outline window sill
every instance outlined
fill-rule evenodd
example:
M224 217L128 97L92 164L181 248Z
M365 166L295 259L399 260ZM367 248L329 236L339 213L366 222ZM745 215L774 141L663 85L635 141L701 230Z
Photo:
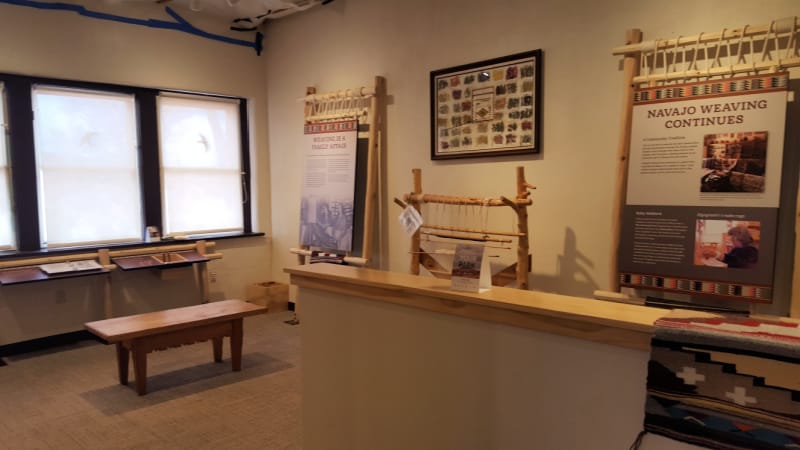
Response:
M231 233L221 234L193 235L185 239L163 238L159 241L155 242L136 242L105 244L101 244L85 246L54 248L26 251L10 250L4 251L0 251L0 261L20 258L50 255L65 255L101 249L119 250L155 247L168 244L193 243L202 240L223 240L239 238L261 237L266 235L262 232L252 232L248 233Z

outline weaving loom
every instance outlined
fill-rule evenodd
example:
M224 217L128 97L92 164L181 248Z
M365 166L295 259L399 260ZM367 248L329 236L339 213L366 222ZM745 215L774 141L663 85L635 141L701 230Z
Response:
M394 199L395 203L404 208L410 206L420 213L424 204L435 204L454 207L458 213L463 208L476 207L481 209L480 219L482 223L473 227L466 227L462 225L466 217L456 217L457 221L446 225L429 223L430 219L423 223L412 235L411 252L412 256L411 267L411 274L420 274L420 267L425 267L434 277L450 279L450 270L445 269L433 256L422 248L421 236L441 238L454 242L461 241L479 242L486 247L491 243L496 248L506 248L515 239L517 243L517 261L492 276L492 285L508 285L515 282L518 289L528 289L528 275L530 268L528 217L527 207L532 204L529 191L536 188L526 181L523 167L519 165L516 169L516 196L512 199L503 196L494 199L488 198L452 196L422 193L421 169L413 169L414 183L414 191L404 195L403 200ZM488 229L488 208L507 207L513 210L516 221L516 230L505 231Z
M800 322L785 320L767 320L677 310L655 323L655 333L651 344L652 352L648 367L647 394L644 425L645 431L690 443L716 449L800 449ZM632 448L639 448L641 437Z

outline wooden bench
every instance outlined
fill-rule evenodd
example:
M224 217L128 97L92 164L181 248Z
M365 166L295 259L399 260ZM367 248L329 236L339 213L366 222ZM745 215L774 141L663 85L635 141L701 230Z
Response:
M135 376L137 393L143 396L146 392L147 354L153 351L186 345L207 340L212 340L214 361L222 362L222 338L229 335L232 366L233 371L241 371L241 361L243 337L243 317L265 313L267 308L238 300L227 300L215 302L85 323L85 328L109 343L115 343L120 384L128 385L129 354L132 354Z

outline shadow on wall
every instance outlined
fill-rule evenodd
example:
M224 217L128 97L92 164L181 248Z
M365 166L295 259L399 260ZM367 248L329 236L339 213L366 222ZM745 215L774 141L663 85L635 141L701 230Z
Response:
M557 257L557 270L555 275L548 275L530 274L530 289L539 291L554 292L559 294L591 298L598 285L592 277L589 269L594 268L594 263L578 250L575 232L568 227L565 232L563 253Z

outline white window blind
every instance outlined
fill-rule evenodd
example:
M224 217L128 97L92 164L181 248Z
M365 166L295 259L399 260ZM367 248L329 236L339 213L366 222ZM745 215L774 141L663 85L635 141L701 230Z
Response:
M0 250L8 250L16 247L16 241L13 223L13 214L11 205L10 172L8 161L7 133L8 127L6 121L6 99L4 86L0 82L0 131L3 131L0 135Z
M205 97L159 95L158 108L161 160L163 222L165 236L180 234L186 235L221 232L243 232L241 148L239 109L238 101Z
M143 236L142 213L139 176L136 104L132 95L93 91L74 90L49 86L37 86L33 88L34 134L36 150L38 196L42 245L51 247L114 242L141 241Z

